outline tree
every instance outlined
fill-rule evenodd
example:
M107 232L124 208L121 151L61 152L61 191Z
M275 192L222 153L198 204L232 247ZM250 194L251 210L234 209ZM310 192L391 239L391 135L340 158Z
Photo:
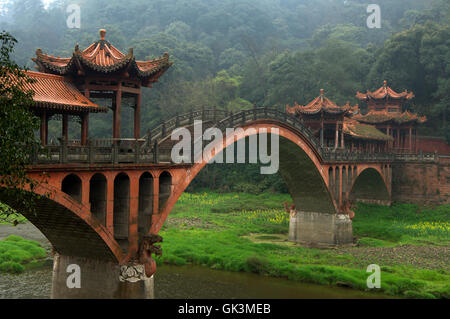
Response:
M33 102L31 92L24 91L24 83L28 80L20 67L11 60L10 55L14 51L14 46L17 41L9 34L4 31L0 33L0 42L1 46L0 51L0 184L5 192L14 192L14 196L31 208L32 206L32 196L20 190L24 187L36 185L36 181L31 180L26 174L26 165L30 162L30 157L33 152L39 145L34 134L34 129L38 129L38 123L37 119L30 111L30 107ZM11 210L6 210L6 215L13 213Z

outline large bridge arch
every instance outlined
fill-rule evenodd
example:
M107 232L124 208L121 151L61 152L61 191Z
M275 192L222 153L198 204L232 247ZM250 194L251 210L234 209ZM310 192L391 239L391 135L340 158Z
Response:
M46 236L57 253L61 255L92 259L102 260L115 263L123 261L125 257L121 248L104 226L86 207L69 195L54 187L47 184L41 184L33 189L33 193L39 195L35 197L34 204L34 212L32 212L20 201L4 188L0 188L0 201L6 204L15 210L21 213Z
M385 173L377 167L373 167L367 167L361 170L353 182L351 186L350 191L348 196L351 201L355 201L385 205L391 205L391 199L390 188L387 183Z
M317 213L334 214L337 212L337 205L328 189L328 170L325 170L321 163L321 159L318 153L307 138L300 132L294 128L281 122L273 120L259 120L237 127L242 127L243 131L237 133L235 137L231 138L224 135L223 141L217 141L218 145L217 152L213 152L200 163L196 163L191 167L184 170L172 172L172 192L165 205L157 216L153 216L152 226L149 233L154 234L158 233L178 199L185 190L197 175L207 164L211 160L218 154L232 144L242 139L253 135L263 129L270 133L272 128L278 129L278 134L280 138L280 174L286 182L287 186L297 208L307 211L312 211ZM297 182L302 180L302 184ZM248 130L250 128L255 130Z

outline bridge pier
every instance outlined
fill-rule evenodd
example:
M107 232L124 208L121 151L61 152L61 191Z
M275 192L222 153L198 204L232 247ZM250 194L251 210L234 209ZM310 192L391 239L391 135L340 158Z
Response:
M342 214L334 214L311 212L307 212L292 210L290 215L289 238L290 241L309 244L320 245L341 245L354 243L353 242L352 222L348 215Z
M52 284L51 299L154 299L154 283L153 276L149 278L142 274L143 268L141 265L135 265L121 266L117 263L83 258L66 256L55 254L54 259ZM77 281L76 277L77 269L79 265L79 289L77 286L73 287ZM69 284L74 288L68 288Z

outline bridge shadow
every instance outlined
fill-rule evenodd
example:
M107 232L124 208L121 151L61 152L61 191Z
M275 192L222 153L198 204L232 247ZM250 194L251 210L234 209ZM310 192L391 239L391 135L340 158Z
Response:
M6 204L13 209L22 214L35 226L40 230L49 241L57 253L67 256L73 256L117 262L123 259L124 257L119 245L110 235L100 221L93 216L90 211L69 195L49 185L41 184L33 190L34 195L33 206L31 209L28 205L21 201L19 196L11 196L11 191L4 188L0 188L0 201Z

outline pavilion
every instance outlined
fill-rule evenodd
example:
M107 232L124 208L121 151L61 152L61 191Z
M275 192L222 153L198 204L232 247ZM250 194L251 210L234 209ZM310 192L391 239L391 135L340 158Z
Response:
M81 140L81 145L86 145L88 136L88 117L90 112L107 112L108 108L99 106L89 99L94 98L106 99L111 101L109 108L113 109L113 140L121 139L121 107L123 99L131 99L134 110L134 139L140 139L140 120L142 87L152 87L173 63L169 61L169 56L166 52L161 58L144 61L138 61L133 54L133 48L126 55L105 39L106 30L100 29L100 39L82 51L77 44L71 58L55 57L51 55L44 54L41 49L36 49L36 57L32 59L36 64L37 72L26 72L28 76L36 80L29 87L34 93L35 111L41 119L41 138L43 145L47 144L48 128L48 119L55 114L61 114L63 119L62 128L63 136L67 141L68 125L67 116L72 115L80 116L82 129Z

